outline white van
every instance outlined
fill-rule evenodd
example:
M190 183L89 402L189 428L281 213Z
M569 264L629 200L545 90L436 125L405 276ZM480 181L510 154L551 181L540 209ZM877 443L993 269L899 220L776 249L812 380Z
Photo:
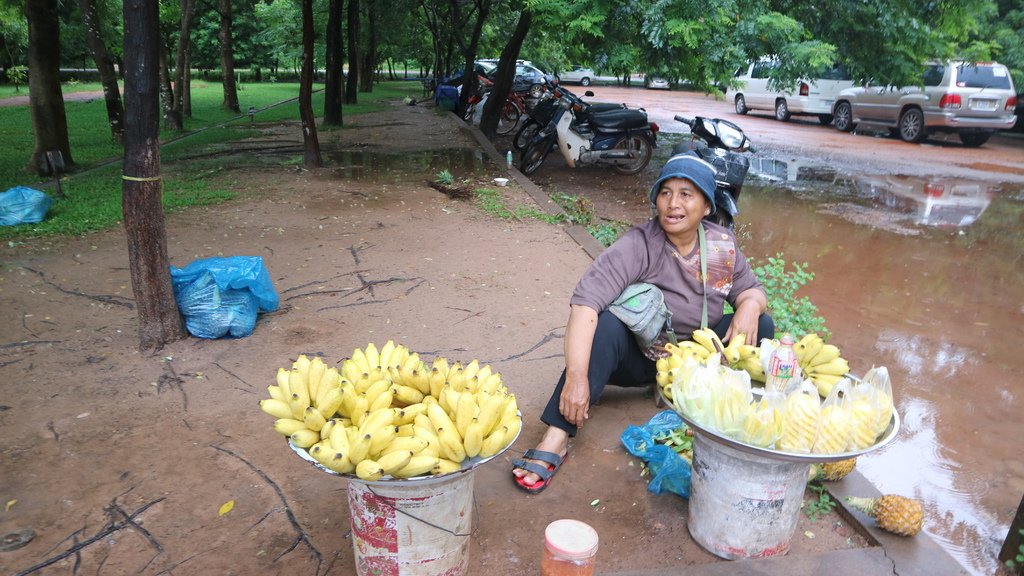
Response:
M843 68L838 66L830 70L821 78L801 80L794 92L779 92L769 88L769 78L772 70L778 66L778 60L765 58L749 64L745 67L738 70L735 76L739 82L738 87L727 89L726 99L734 102L736 113L744 114L752 110L773 110L777 120L788 121L792 115L816 115L820 122L827 125L832 122L832 106L839 92L853 86L853 82Z

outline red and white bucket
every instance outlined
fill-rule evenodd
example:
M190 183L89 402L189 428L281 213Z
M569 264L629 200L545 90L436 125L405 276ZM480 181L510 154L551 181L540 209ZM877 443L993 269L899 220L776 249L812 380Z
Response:
M348 481L348 494L357 576L463 576L468 573L470 536L472 527L472 511L474 474L472 468L437 477L369 482L353 479Z

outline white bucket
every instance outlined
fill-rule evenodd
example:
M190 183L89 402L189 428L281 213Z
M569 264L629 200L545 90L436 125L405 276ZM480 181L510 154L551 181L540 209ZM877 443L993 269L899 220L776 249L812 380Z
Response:
M412 480L367 482L350 478L348 484L348 495L356 568L358 576L461 576L468 573L469 539L471 529L474 473L471 468L463 471L438 477Z
M691 486L689 501L688 529L694 540L709 552L726 559L767 557L785 554L788 550L798 521L809 472L809 464L768 458L734 449L698 433L694 435Z

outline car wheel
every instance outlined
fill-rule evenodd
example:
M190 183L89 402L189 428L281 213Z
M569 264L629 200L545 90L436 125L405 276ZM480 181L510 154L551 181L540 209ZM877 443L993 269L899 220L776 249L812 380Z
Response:
M612 168L617 174L628 175L637 174L645 168L651 159L652 153L652 147L649 141L644 137L636 135L621 138L614 147L616 149L630 149L640 153L636 160L628 164L613 164Z
M819 123L823 125L827 125L831 124L833 120L833 116L829 114L819 114L818 117Z
M745 115L749 110L746 105L744 96L742 94L738 94L735 98L735 110L737 114Z
M590 85L591 84L591 80L589 78L585 77L580 80L580 85L585 87Z
M923 114L921 110L917 108L907 108L900 117L898 125L900 138L906 142L911 143L919 143L924 139L925 135Z
M532 84L529 88L529 95L534 98L539 98L543 95L544 91L544 87L540 84Z
M979 147L986 143L991 136L991 133L977 132L962 132L958 134L961 141L966 147Z
M788 121L791 117L787 104L785 99L777 99L775 106L775 115L776 119L783 122Z
M836 129L843 132L849 132L853 130L855 126L852 119L852 109L849 103L844 101L836 105L833 116L833 124Z
M554 144L554 137L548 136L539 141L531 142L526 148L521 157L520 169L523 174L528 176L533 174L542 165Z
M513 140L513 148L517 151L521 151L525 149L536 134L540 128L540 124L531 118L525 121L517 133Z

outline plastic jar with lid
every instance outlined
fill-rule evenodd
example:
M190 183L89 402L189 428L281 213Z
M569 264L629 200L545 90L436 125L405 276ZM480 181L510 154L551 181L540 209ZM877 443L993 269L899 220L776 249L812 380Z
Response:
M541 561L541 576L593 576L595 567L595 558L598 548L598 534L592 527L583 522L570 519L562 519L550 523L545 530L545 540L544 551Z

